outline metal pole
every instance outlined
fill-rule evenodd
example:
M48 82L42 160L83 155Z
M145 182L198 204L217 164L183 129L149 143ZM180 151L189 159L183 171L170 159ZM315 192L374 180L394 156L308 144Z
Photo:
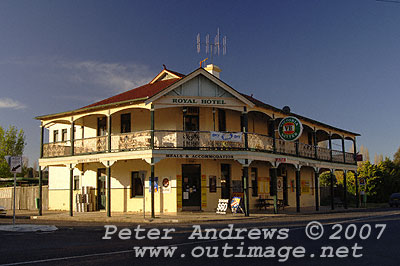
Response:
M151 158L151 218L155 218L155 212L154 191L154 184L155 180L154 175L154 158Z
M329 147L330 157L330 161L334 160L333 159L332 143L332 138L330 133L329 136Z
M42 216L42 197L43 199L42 192L42 169L40 165L39 167L39 198L38 215L41 216Z
M107 127L108 131L107 136L107 151L110 152L111 152L111 147L112 149L111 143L112 145L111 140L112 124L111 113L107 118L107 125L108 123Z
M71 122L70 136L71 146L71 156L74 156L74 147L75 131L74 133L75 129L75 122Z
M313 132L314 142L314 148L315 154L314 152L315 159L318 159L318 150L317 135L317 131L316 133L315 128Z
M273 153L276 153L276 142L275 127L275 123L274 114L273 117L270 121L269 119L270 125L268 129L269 131L271 130L272 132L267 132L272 136L273 142Z
M43 201L42 192L42 188L43 184L42 181L43 177L42 174L42 169L40 165L39 166L39 187L39 206L38 215L41 216L42 216L42 199ZM44 126L41 126L41 132L40 149L40 158L43 158L43 151L44 133Z
M298 169L296 169L296 212L300 212L300 168Z
M346 174L347 172L345 169L343 172L344 191L344 208L346 209L348 208L347 199L347 178Z
M346 163L346 158L345 153L346 155L345 150L345 140L343 136L342 141L342 146L343 158L343 162Z
M143 187L143 217L145 220L145 190L146 192L145 185L145 178L142 179Z
M333 171L330 171L330 182L331 180L330 184L331 200L331 210L334 210L334 183L333 185L334 181L334 175Z
M243 182L244 198L245 216L249 216L249 202L248 185L248 167L246 166L244 167L243 168ZM246 158L246 162L247 164L247 160Z
M107 174L107 217L111 217L111 167L108 161Z
M273 168L272 169L272 182L273 198L274 210L274 214L278 214L277 199L277 168L275 167Z
M359 202L359 184L357 171L354 171L355 182L356 198L356 208L359 208L360 207Z
M151 174L150 178L151 192L151 218L155 219L155 201L154 196L155 198L154 191L155 174L154 163L154 158L152 154L151 163ZM153 153L154 145L154 140L155 120L155 114L154 105L151 105L150 116L151 123L150 127L151 131L150 130L151 136L150 147Z
M315 203L316 211L319 211L319 171L317 170L315 170L315 175L314 179L316 180L314 180L315 186L314 184L315 188Z
M16 172L14 172L14 181L13 196L13 227L15 224L15 216L16 200Z
M70 168L70 198L69 196L70 200L70 216L73 216L73 173L74 169L71 163Z

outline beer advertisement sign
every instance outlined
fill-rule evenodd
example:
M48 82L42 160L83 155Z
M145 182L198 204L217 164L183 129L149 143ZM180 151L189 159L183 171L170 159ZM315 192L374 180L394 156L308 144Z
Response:
M294 117L287 117L283 119L282 120L279 125L278 130L279 135L283 140L288 141L294 141L298 139L301 135L303 130L302 122L301 124L300 120Z

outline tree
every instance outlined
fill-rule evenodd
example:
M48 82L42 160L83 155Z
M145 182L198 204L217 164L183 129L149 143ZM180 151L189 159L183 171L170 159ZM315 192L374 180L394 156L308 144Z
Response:
M0 177L10 177L11 175L10 170L9 172L9 167L4 157L4 156L8 155L13 156L22 156L26 144L25 141L25 137L23 129L19 130L13 126L9 126L8 130L4 130L0 125Z
M362 154L363 157L363 161L370 161L370 158L368 148L367 148L362 145L361 144L360 151L359 153Z
M320 185L321 186L330 186L331 182L331 173L330 171L326 171L322 173L321 173L319 177ZM334 186L337 182L337 180L335 175L333 175L333 180Z
M397 151L394 155L394 157L393 161L395 164L400 166L400 146Z

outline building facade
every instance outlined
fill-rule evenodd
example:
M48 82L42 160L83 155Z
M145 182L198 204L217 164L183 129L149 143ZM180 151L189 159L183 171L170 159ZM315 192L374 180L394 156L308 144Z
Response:
M334 127L269 105L237 91L219 79L220 68L210 64L206 68L199 68L186 76L165 68L148 84L76 110L37 117L41 122L41 153L39 161L40 168L49 167L49 209L60 210L79 211L79 202L92 203L91 210L106 210L107 216L114 212L135 212L174 213L187 210L215 211L220 198L242 197L247 214L256 207L260 198L280 200L286 205L300 208L304 206L319 206L319 192L318 177L320 172L330 170L356 171L356 133ZM281 120L290 116L301 122L303 130L297 141L286 141L279 137L278 128ZM332 140L341 142L341 149L332 149ZM346 152L345 142L350 142L353 152ZM91 195L86 200L82 200L82 194Z

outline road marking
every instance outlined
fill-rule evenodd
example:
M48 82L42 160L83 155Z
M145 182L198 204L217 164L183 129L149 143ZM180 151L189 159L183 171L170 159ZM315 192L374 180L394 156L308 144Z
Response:
M400 215L400 213L395 213L391 214L379 215L374 216L370 216L362 217L346 220L339 221L326 223L321 223L324 225L329 225L340 224L349 222L353 222L358 221L371 219L376 218L380 218L387 217L391 216ZM302 227L289 228L289 230L298 230L303 229L306 227L304 226L300 226Z
M0 266L6 266L19 265L30 264L43 263L48 262L65 260L74 259L91 257L96 256L101 256L110 255L121 254L126 253L133 252L133 250L124 250L122 251L108 252L102 253L98 253L83 255L71 256L55 258L38 260L21 262L4 264L0 264Z

